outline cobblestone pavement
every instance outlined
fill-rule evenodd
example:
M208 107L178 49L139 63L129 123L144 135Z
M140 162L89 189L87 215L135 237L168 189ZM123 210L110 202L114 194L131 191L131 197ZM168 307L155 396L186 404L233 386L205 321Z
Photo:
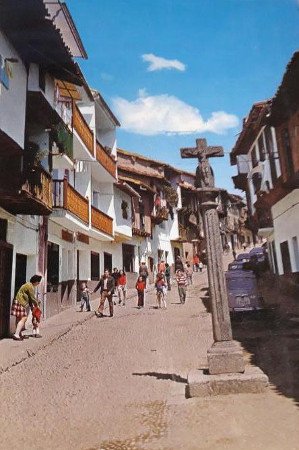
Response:
M189 287L186 305L180 305L175 285L169 293L167 310L156 310L154 291L147 292L145 309L136 309L136 297L129 299L126 307L116 307L115 317L99 319L92 315L71 310L45 322L43 332L43 339L37 340L30 338L22 342L6 340L0 342L0 366L2 370L0 377L1 404L0 425L0 449L111 450L198 450L202 449L263 450L299 449L299 430L298 398L282 390L277 378L266 394L244 394L203 399L185 399L186 378L189 369L206 366L206 352L212 341L211 317L205 306L206 273L194 275L194 285ZM241 322L236 324L236 332L244 342L253 335L246 334ZM251 362L255 349L245 345L245 357ZM272 365L276 367L275 357L272 353ZM291 343L296 344L294 336Z

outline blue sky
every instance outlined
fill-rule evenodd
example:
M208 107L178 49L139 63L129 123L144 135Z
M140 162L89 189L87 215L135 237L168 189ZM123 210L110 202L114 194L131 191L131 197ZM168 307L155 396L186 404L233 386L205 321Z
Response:
M247 115L253 103L274 96L292 53L298 49L299 27L299 0L99 0L66 0L89 57L87 61L79 61L89 85L99 90L123 125L118 132L118 146L160 160L189 171L195 170L196 160L181 160L179 151L181 147L194 146L196 137L206 137L210 145L222 145L227 153L231 150L241 129L242 118ZM216 158L212 160L218 186L234 191L231 177L236 171L229 163L228 153L224 158Z

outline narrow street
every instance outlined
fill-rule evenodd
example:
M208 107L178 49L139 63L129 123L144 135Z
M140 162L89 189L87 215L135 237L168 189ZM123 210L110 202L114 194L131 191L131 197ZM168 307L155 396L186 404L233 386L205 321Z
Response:
M299 449L298 438L298 353L295 349L299 336L293 327L286 332L285 326L273 325L262 319L256 320L246 319L233 323L234 334L244 347L247 360L259 365L268 374L271 384L266 394L245 394L199 399L185 399L185 388L188 371L194 367L206 367L206 352L212 341L211 317L206 308L206 272L194 274L194 285L189 288L186 305L179 304L176 286L168 293L168 310L156 310L153 290L147 294L145 310L137 310L135 297L128 300L126 308L116 306L115 318L97 319L94 315L42 348L31 357L1 374L0 378L1 400L1 449L30 449L134 450L265 449ZM29 347L34 339L30 338L20 343L11 341L2 342L12 353L19 345Z

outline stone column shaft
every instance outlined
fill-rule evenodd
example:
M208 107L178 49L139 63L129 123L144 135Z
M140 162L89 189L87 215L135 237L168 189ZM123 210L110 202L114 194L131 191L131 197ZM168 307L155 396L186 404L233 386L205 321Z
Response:
M203 210L205 234L206 238L207 246L208 272L210 298L212 311L213 333L215 342L227 341L232 340L232 332L227 298L227 291L225 277L223 269L221 236L219 230L219 219L217 209L216 211L217 205L215 202L206 202L201 205Z

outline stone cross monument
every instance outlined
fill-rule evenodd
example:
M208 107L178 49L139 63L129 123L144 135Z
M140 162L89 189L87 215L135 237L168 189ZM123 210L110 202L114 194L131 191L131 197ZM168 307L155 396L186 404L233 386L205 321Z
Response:
M220 157L224 155L223 148L219 146L213 147L208 147L206 139L196 139L196 148L181 148L181 158L198 158L198 165L195 184L197 191L203 214L205 235L207 243L207 264L212 317L214 344L208 351L208 369L210 374L236 373L240 373L244 372L245 368L242 350L237 342L232 340L232 332L229 312L227 291L222 258L222 246L220 233L216 199L220 192L220 189L215 188L213 171L209 163L209 157Z
M220 192L220 189L215 188L213 171L209 163L209 157L223 157L223 147L208 147L206 139L196 139L196 148L181 148L181 158L198 158L198 165L195 184L197 188L197 193L203 215L205 235L207 243L207 264L212 317L214 343L207 353L208 365L208 372L204 369L194 369L188 374L187 397L208 396L222 394L247 392L256 393L265 391L268 385L268 378L258 367L250 366L245 366L242 349L238 342L232 340L232 331L229 312L227 291L222 258L222 248L216 199Z

